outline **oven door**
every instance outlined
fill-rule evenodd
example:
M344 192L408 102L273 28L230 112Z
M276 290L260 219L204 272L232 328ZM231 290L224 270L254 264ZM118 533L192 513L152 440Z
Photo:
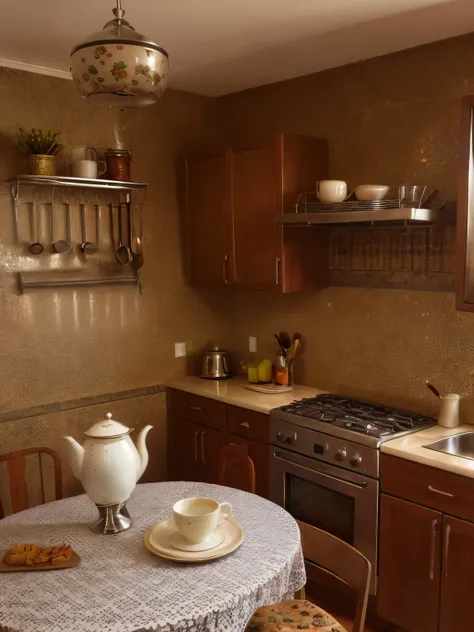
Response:
M372 565L371 593L375 595L377 560L378 481L365 476L342 469L284 450L271 447L271 486L270 490L271 500L283 507L300 523L304 542L311 538L311 528L319 528L337 537L353 546L366 556ZM317 565L317 559L311 559L311 546L303 546L305 559Z

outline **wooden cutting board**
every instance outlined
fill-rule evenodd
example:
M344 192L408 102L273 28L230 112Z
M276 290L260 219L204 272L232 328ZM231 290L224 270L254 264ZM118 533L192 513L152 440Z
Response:
M80 557L73 551L71 559L63 563L57 564L46 563L33 566L19 566L8 565L3 562L6 552L3 553L1 557L2 561L0 564L0 572L9 572L32 571L36 571L57 570L69 568L74 568L78 566L80 562Z

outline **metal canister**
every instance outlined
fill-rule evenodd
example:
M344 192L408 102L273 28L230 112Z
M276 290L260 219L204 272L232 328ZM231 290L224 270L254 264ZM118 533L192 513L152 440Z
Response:
M107 175L108 179L123 181L131 181L131 150L110 149L105 152L105 156L107 168Z

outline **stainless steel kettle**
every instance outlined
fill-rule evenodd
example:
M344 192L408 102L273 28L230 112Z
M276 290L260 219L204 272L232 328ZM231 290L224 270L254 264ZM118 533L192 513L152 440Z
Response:
M230 378L232 376L231 365L231 360L232 360L230 352L220 349L217 346L205 351L203 358L201 377L205 379L213 379L217 380Z

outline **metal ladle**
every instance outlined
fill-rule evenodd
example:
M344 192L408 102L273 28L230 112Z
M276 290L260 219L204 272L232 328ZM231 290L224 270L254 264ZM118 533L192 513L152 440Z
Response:
M39 255L44 251L44 247L42 243L40 243L38 233L38 227L37 214L36 201L32 201L32 216L33 238L34 242L30 244L29 249L30 253L35 255Z
M69 202L65 202L66 208L66 226L67 240L55 240L55 216L54 201L52 204L52 222L51 220L52 239L53 247L56 253L65 254L69 253L72 249L71 238L71 223Z
M130 259L130 254L129 250L127 246L123 244L122 235L122 203L119 203L118 208L118 237L119 243L116 249L116 256L119 262L123 265L129 264Z
M81 246L81 249L84 254L94 254L97 250L97 245L87 240L87 230L85 210L85 204L81 204L81 216L82 236L83 242Z

